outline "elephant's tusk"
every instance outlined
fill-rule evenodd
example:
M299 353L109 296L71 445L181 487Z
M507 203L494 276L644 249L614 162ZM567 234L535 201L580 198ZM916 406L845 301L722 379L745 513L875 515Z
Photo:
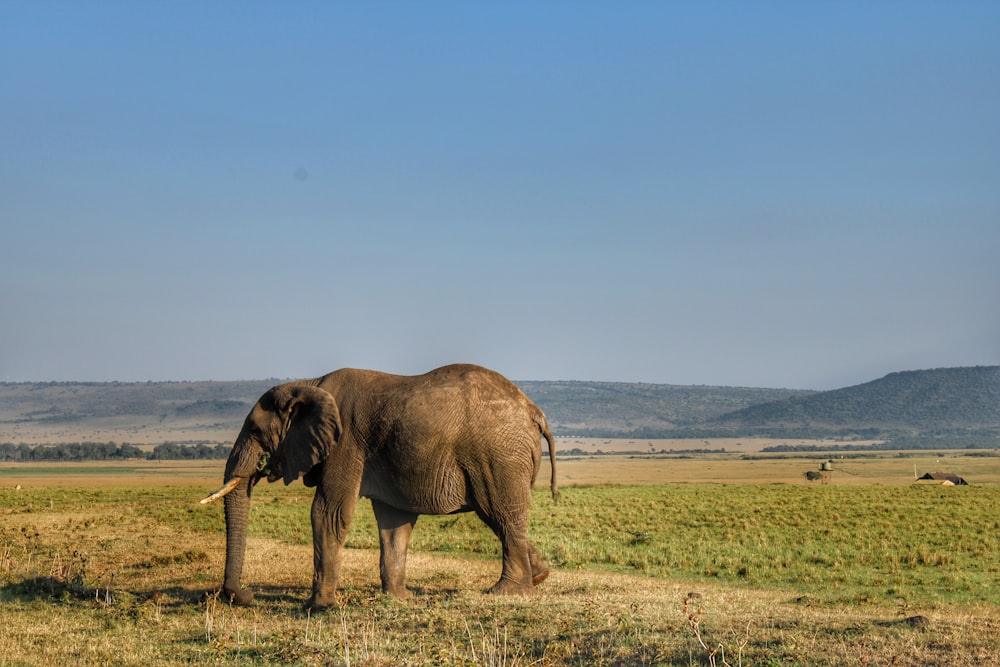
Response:
M216 491L201 500L199 504L207 504L227 495L228 494L238 487L244 478L238 477L234 477L228 482Z

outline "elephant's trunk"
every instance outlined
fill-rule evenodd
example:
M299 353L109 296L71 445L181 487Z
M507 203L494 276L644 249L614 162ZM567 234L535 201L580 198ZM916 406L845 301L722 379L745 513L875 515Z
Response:
M249 518L250 499L253 485L250 478L241 478L238 486L224 497L227 536L226 557L223 591L224 596L233 604L246 605L252 601L254 595L251 591L241 588L240 583L246 550L247 530Z

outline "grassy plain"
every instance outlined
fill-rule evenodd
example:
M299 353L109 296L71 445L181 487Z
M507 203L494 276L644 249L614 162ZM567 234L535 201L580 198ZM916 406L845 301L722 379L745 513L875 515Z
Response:
M541 482L536 492L530 534L554 572L532 598L498 598L481 594L499 575L498 543L474 516L422 517L416 528L408 570L415 598L402 602L379 594L376 533L370 510L363 502L356 515L345 563L341 608L312 616L301 611L311 579L310 489L261 484L255 492L245 582L258 593L251 608L231 608L213 595L221 579L224 545L222 507L195 502L220 482L222 462L132 462L113 464L2 465L0 478L0 664L216 664L381 665L414 664L497 665L683 665L1000 664L1000 458L949 453L947 460L923 454L835 460L830 484L806 483L802 475L827 457L743 459L733 455L701 455L692 458L580 457L557 461L563 496L554 504ZM914 465L920 473L939 468L960 474L974 485L954 488L912 486Z

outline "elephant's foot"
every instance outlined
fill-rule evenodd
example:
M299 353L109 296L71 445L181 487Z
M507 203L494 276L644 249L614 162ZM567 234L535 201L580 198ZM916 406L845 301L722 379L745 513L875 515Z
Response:
M534 593L534 586L529 584L518 583L508 579L501 578L494 586L487 590L488 594L509 595L530 595Z
M305 605L304 608L309 611L322 611L332 606L336 603L336 594L324 595L314 592Z
M247 606L252 602L254 595L252 591L237 586L233 587L224 585L222 589L222 597L231 604L237 606Z
M414 596L413 592L404 586L397 586L389 587L383 586L383 593L390 596L402 599L408 599Z
M538 572L533 575L532 583L534 587L546 580L549 575L549 570L546 568Z

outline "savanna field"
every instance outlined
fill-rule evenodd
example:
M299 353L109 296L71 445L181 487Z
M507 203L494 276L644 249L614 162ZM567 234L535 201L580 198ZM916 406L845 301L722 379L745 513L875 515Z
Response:
M804 481L817 459L743 459L735 455L664 458L594 457L560 461L561 498L554 503L544 483L537 484L529 534L553 571L532 598L484 596L499 572L499 542L473 514L420 518L414 533L408 568L413 599L402 601L380 594L376 530L369 506L360 503L345 558L340 608L312 615L302 611L312 576L309 488L259 484L254 494L244 583L257 593L252 607L232 608L214 594L222 579L225 533L221 504L202 506L196 502L221 481L222 462L46 465L4 464L0 471L0 665L74 664L521 665L1000 665L1000 458L989 456L885 456L837 461L828 484ZM913 486L913 469L957 471L971 482L967 487Z

